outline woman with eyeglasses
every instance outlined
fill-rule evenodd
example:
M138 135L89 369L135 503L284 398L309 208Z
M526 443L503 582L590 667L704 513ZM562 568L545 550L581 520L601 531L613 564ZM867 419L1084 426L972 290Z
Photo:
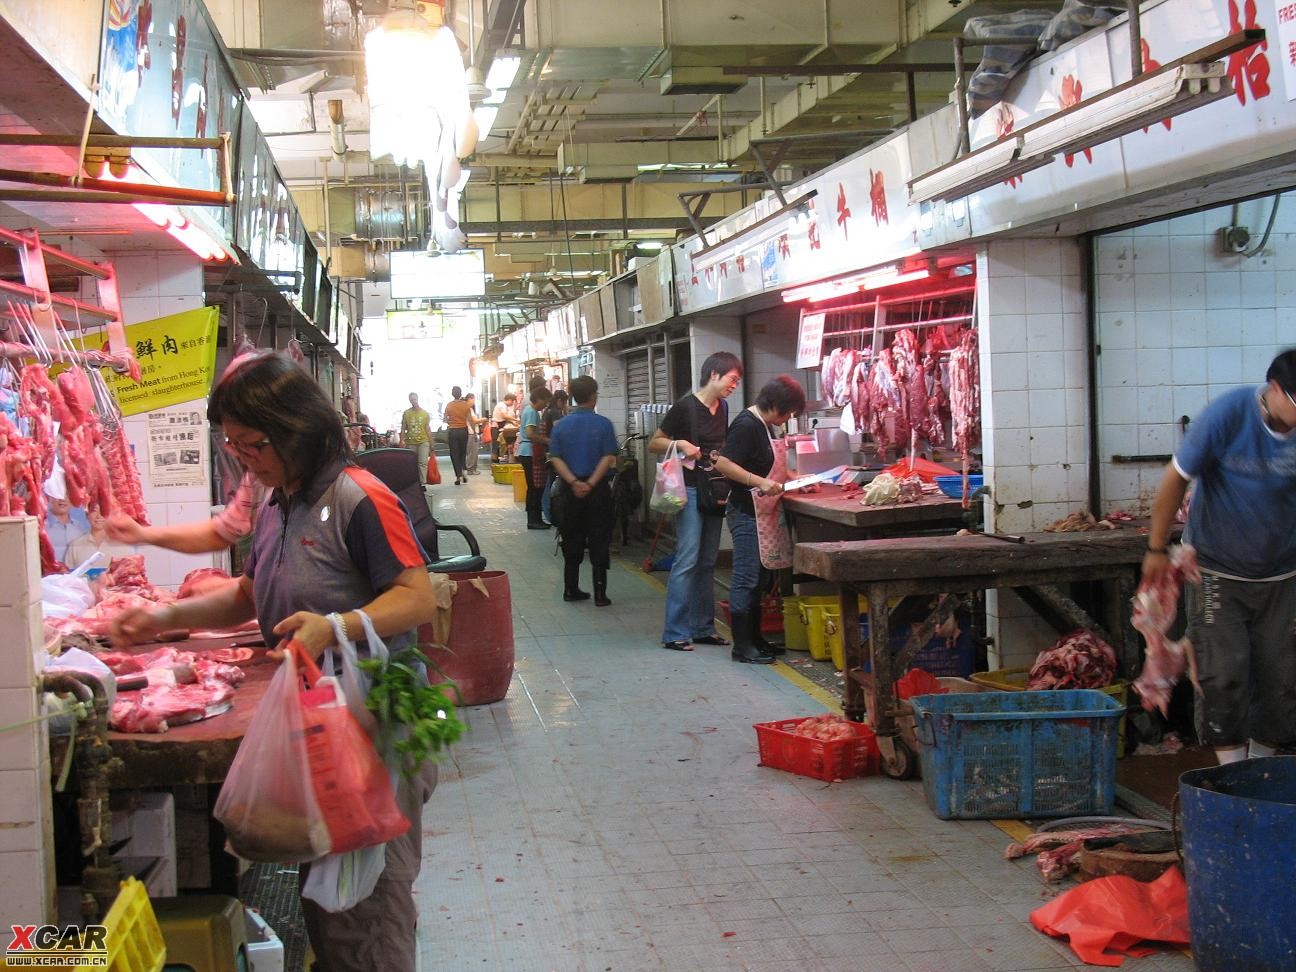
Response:
M251 474L271 491L259 515L244 574L201 596L124 614L114 625L114 640L135 643L166 629L229 626L256 617L268 644L295 639L316 658L336 640L329 614L338 614L348 634L365 650L358 608L364 611L393 651L412 645L418 625L432 621L438 600L422 549L403 505L384 484L352 462L344 431L331 402L303 370L283 354L268 352L247 356L224 374L209 397L208 420L221 426L226 443ZM411 891L421 860L422 808L435 785L436 765L428 763L413 781L402 781L396 796L412 827L386 847L386 869L371 896L347 911L330 914L308 899L301 899L309 939L322 968L343 972L379 969L414 972L416 913ZM304 882L310 865L301 865L300 880Z

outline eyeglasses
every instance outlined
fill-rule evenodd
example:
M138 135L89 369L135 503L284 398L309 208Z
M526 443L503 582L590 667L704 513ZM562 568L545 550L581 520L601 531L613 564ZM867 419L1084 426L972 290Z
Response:
M233 440L226 436L223 440L225 448L235 454L249 458L259 456L263 449L271 445L271 440L267 437L254 442L244 443Z

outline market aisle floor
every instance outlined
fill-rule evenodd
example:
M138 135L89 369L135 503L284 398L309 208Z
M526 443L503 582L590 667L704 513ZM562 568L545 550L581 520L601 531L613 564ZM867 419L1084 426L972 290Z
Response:
M631 564L613 562L609 608L563 603L552 533L530 532L509 488L492 483L488 466L460 488L443 457L443 485L433 489L437 518L471 526L492 566L510 572L517 651L516 673L507 699L465 711L470 731L442 768L441 784L424 812L424 862L418 885L421 970L509 969L522 970L841 970L845 972L969 972L1079 968L1068 948L1032 930L1026 916L1055 893L1041 884L1032 863L1002 858L1009 837L988 822L941 822L926 808L920 783L871 778L832 785L759 766L752 723L823 712L820 705L771 668L735 665L722 647L677 654L659 649L663 599L660 587ZM1192 961L1177 952L1134 961L1138 972L1189 972Z

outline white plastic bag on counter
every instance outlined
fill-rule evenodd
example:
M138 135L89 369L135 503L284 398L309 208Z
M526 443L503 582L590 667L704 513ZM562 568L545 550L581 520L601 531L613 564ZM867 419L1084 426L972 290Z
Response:
M42 613L45 618L77 617L87 612L95 603L95 596L89 584L84 578L70 574L55 574L41 578Z
M65 671L87 673L92 675L104 685L110 711L115 701L116 691L116 679L107 665L95 655L78 648L68 648L59 655L50 659L44 666L44 671L49 672ZM70 712L50 720L49 731L55 735L64 735L69 734L74 717ZM47 700L47 711L51 711Z

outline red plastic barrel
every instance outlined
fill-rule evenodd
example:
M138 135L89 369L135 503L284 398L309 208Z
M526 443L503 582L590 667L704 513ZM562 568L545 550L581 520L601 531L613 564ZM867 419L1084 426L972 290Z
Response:
M449 680L457 684L463 705L487 704L505 698L514 668L515 650L511 606L511 593L507 575L504 571L481 571L447 574L457 587L453 601L451 627L448 643L444 648L423 648L429 662L429 678L434 681ZM420 627L420 640L426 646L432 641L430 625ZM486 595L480 590L473 580L478 580L486 589Z

